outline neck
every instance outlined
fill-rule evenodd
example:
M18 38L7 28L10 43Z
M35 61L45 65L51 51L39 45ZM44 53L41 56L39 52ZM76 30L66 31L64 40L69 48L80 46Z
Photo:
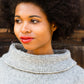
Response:
M28 50L27 53L38 55L43 55L50 54L54 54L53 48L52 47L51 42L48 42L47 44L37 49L33 50Z

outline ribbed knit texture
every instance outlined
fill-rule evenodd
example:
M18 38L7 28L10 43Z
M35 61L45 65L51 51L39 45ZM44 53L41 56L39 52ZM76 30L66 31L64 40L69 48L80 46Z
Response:
M77 65L77 64L71 57L70 51L66 49L60 50L54 50L54 54L48 55L40 55L28 54L21 44L17 43L12 43L10 47L8 53L4 54L0 59L0 84L84 84L84 69Z

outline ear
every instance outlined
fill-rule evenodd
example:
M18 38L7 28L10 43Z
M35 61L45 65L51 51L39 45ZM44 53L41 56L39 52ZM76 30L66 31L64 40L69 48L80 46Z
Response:
M54 24L52 24L51 27L51 31L54 32L57 28L58 27Z

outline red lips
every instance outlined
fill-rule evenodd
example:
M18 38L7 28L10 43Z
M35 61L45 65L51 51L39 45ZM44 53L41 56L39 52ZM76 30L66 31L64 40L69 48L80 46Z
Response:
M20 38L23 43L29 43L30 42L35 38L31 37L24 36L20 37Z

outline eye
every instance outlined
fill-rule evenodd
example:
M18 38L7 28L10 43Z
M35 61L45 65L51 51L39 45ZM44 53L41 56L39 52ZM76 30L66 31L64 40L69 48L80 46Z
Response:
M19 19L16 19L15 21L16 23L20 23L23 22Z
M31 22L35 24L40 22L38 21L40 20L33 19L31 19Z

